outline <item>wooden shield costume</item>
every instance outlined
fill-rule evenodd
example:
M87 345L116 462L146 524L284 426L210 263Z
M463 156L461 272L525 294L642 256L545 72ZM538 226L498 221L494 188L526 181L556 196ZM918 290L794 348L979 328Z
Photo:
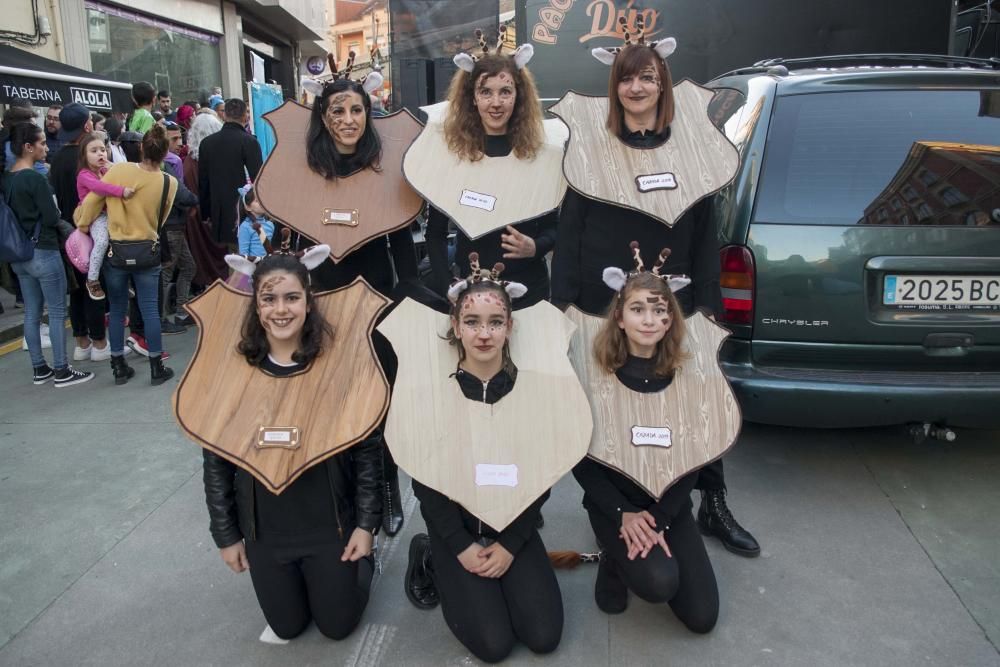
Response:
M710 120L707 110L714 93L686 79L674 86L675 117L670 126L670 139L656 148L633 148L609 133L605 126L608 110L608 98L584 95L571 91L548 110L569 125L570 137L562 169L571 188L588 197L642 212L671 227L690 208L701 199L721 189L734 179L739 165L738 150Z
M545 140L533 160L520 160L513 153L502 157L485 157L477 161L462 160L448 149L443 124L449 102L441 103L421 108L428 114L427 125L406 153L403 163L403 171L407 180L429 203L443 212L460 227L471 240L506 226L533 219L558 208L564 196L566 185L561 166L564 145L568 135L565 125L559 120L544 120Z
M292 101L264 115L275 131L276 145L261 170L255 183L255 191L262 205L271 217L318 243L330 245L332 259L337 263L351 252L372 239L404 227L418 215L423 205L421 198L404 180L400 166L404 152L420 131L420 123L406 110L388 116L371 119L382 143L381 171L364 169L343 178L328 180L310 169L307 162L306 148L311 109Z
M593 354L593 343L604 321L570 306L566 314L578 327L571 346L570 358L590 398L594 427L588 455L595 460L626 475L657 500L680 477L722 456L735 442L741 426L741 413L733 392L718 363L718 351L728 332L699 311L686 319L687 332L685 346L690 356L676 372L672 383L661 392L643 393L633 391L598 366Z
M588 401L566 355L575 327L560 311L545 301L515 313L510 353L518 372L513 390L494 405L467 399L453 376L458 364L458 351L442 338L451 324L448 317L406 298L377 328L391 343L400 363L384 435L397 464L415 479L452 499L496 530L504 529L586 455L592 426Z
M389 302L359 277L347 287L316 296L316 307L334 328L333 340L305 371L286 377L274 377L249 364L237 350L244 314L253 297L218 281L186 306L198 325L199 337L195 353L173 396L174 416L187 435L201 446L245 469L273 493L279 494L307 469L362 440L379 425L388 407L389 387L370 340L376 318Z

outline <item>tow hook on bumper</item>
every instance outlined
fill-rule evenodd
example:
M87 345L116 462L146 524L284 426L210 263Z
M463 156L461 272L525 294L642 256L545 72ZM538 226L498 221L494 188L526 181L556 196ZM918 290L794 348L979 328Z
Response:
M950 442L954 442L957 438L956 433L951 429L942 425L928 423L915 423L908 425L908 431L915 444L921 444L929 439Z

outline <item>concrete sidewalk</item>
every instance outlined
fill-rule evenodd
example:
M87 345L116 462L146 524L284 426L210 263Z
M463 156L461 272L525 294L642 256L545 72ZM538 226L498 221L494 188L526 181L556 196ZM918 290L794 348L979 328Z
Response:
M201 483L200 450L180 434L172 418L169 399L176 382L150 388L144 360L133 360L138 376L125 387L114 387L107 365L82 363L99 374L91 383L59 390L31 385L27 355L18 351L0 358L0 457L0 665L476 665L446 627L439 611L419 612L408 603L402 591L408 541L423 525L405 480L406 527L398 538L380 541L382 568L360 628L344 642L327 641L313 628L286 646L265 645L257 640L265 625L248 576L229 572L209 537ZM611 618L600 612L593 603L594 566L558 574L567 614L562 644L554 655L538 657L519 647L509 664L621 665L1000 665L1000 557L1000 529L994 515L1000 504L1000 433L961 432L957 444L913 445L896 429L831 432L746 426L742 442L726 460L731 503L739 519L761 539L762 558L748 561L725 552L714 539L707 543L718 579L722 606L718 627L706 637L690 634L664 606L651 606L632 597L627 612ZM549 549L593 550L594 542L574 479L561 480L543 511L547 522L542 535ZM164 338L175 370L183 369L193 349L195 333Z

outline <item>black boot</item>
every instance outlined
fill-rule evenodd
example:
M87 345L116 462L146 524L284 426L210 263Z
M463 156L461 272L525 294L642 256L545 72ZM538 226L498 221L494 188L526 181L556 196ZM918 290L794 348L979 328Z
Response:
M431 553L429 535L422 533L417 533L411 540L409 548L409 557L404 584L406 596L417 608L424 610L432 609L438 605L439 601L438 593L433 578L434 573L431 561Z
M595 600L598 607L607 614L619 614L625 611L628 605L628 588L618 573L616 567L607 554L603 553L599 562L595 588Z
M162 355L150 356L149 360L151 371L151 385L155 386L163 383L170 379L174 376L174 372L169 368L165 367L163 364Z
M398 477L398 468L392 458L388 448L383 442L383 472L384 476L383 497L383 530L389 536L395 536L402 528L404 520Z
M127 363L124 356L111 356L110 361L116 385L122 385L126 384L128 380L134 376L135 371Z
M757 557L760 552L760 546L753 536L736 521L726 503L725 489L713 491L702 490L702 499L698 514L698 522L701 532L705 535L718 537L726 549L733 553L748 557Z

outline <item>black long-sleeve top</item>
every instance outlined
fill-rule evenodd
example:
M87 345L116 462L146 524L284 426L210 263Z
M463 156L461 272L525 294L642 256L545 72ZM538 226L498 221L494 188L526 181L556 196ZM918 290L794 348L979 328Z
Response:
M79 203L79 198L76 185L79 149L78 144L65 144L50 160L49 180L53 190L62 219L72 222L74 212Z
M468 512L459 504L414 479L412 483L414 492L421 504L421 511L429 530L442 537L449 550L456 557L477 540L484 537L496 540L515 557L534 533L536 522L542 506L551 494L547 489L543 494L502 531L497 531ZM459 369L454 376L467 399L494 404L513 389L515 378L505 370L501 370L496 376L485 382L470 373Z
M512 259L503 257L504 251L501 246L501 236L506 233L506 227L496 230L474 240L469 239L460 228L457 229L455 261L463 277L470 273L468 255L472 252L478 252L480 265L485 268L492 268L496 262L501 262L506 266L502 276L506 280L523 283L528 289L527 294L515 302L515 309L523 308L549 298L549 275L544 256L555 247L558 216L556 210L513 226L520 232L534 239L536 247L535 257ZM443 212L431 206L428 215L426 235L426 246L431 268L430 288L445 297L452 279L447 250L448 218ZM487 136L484 152L487 157L504 157L512 151L508 136Z
M19 224L26 234L30 235L34 233L35 224L39 226L36 248L42 250L58 250L60 246L57 231L60 214L53 199L53 192L45 176L30 168L14 172L8 172L3 175L2 181L3 195L7 203L16 216Z
M656 521L656 531L668 529L673 519L683 512L690 512L692 507L690 496L699 476L697 471L688 474L676 481L658 501L625 475L597 462L588 456L574 467L573 474L584 491L583 505L589 510L597 510L620 526L623 512L637 513L643 510L649 511ZM630 355L625 363L615 374L620 382L633 391L647 393L663 391L672 382L672 377L664 378L656 376L653 370L654 360L637 358Z
M573 304L590 314L603 314L615 293L603 283L602 270L611 266L629 270L634 266L630 243L637 240L646 269L652 268L662 248L670 248L671 254L661 272L690 276L692 283L676 294L683 311L687 314L701 307L716 315L721 309L719 243L717 225L712 215L711 197L701 200L685 213L672 228L640 212L591 199L571 189L562 203L552 267L551 301L558 306ZM622 137L624 141L634 147L645 148L663 136L632 133Z

